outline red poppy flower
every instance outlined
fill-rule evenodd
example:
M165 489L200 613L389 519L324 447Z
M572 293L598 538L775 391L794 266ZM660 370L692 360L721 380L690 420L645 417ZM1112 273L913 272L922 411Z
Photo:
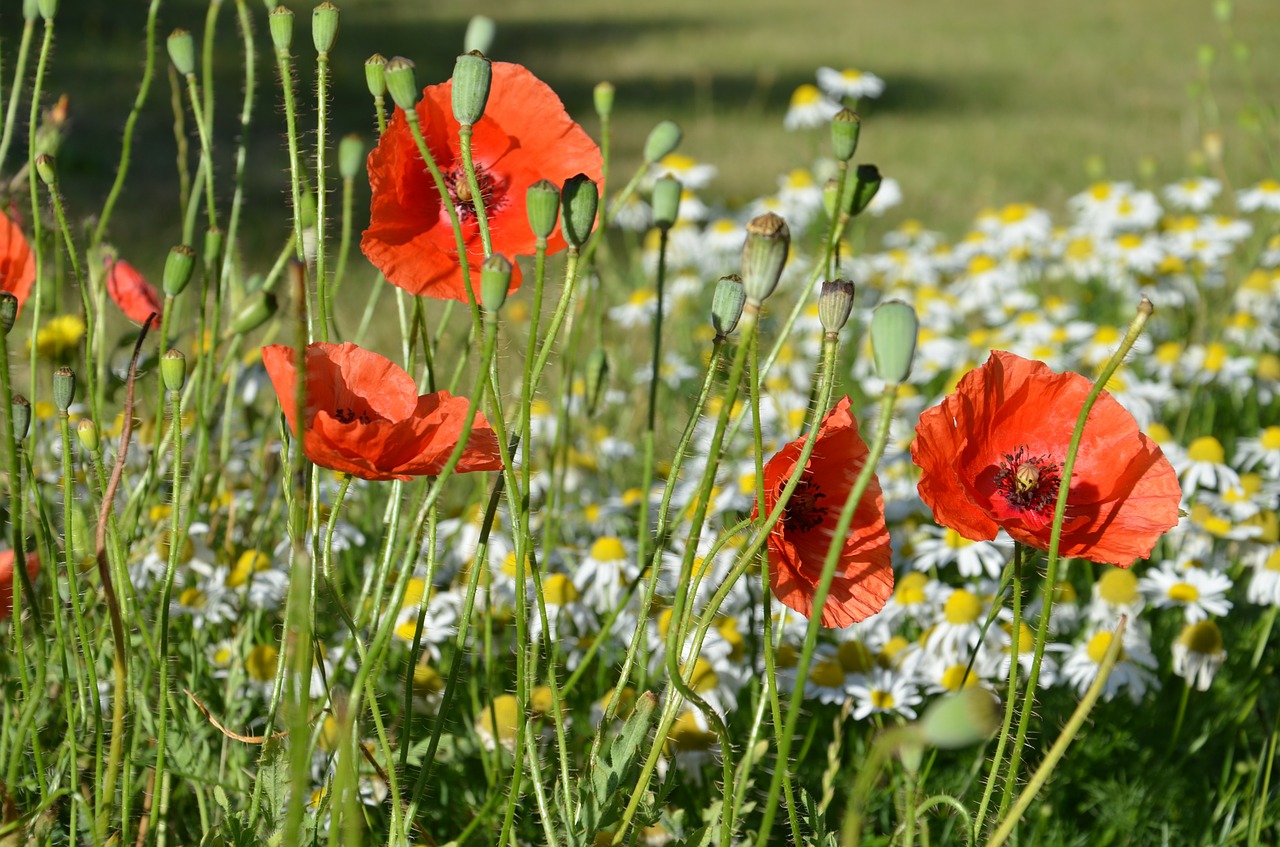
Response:
M473 127L472 148L494 252L510 257L535 253L535 240L526 215L526 192L532 184L544 178L558 185L581 172L599 183L603 164L599 149L582 128L568 117L560 100L550 88L521 65L497 62L492 65L492 85L484 116ZM362 235L361 250L390 282L414 294L467 302L467 294L449 214L421 157L402 112L398 110L367 161L372 190L370 227ZM428 148L441 170L461 218L474 291L479 296L479 266L484 257L477 220L460 157L459 126L452 115L451 82L427 87L416 108ZM561 249L566 245L558 226L548 239L549 252ZM521 280L518 264L513 271L509 290L515 291Z
M851 413L848 396L826 415L818 428L817 441L801 478L768 540L771 591L783 604L809 618L812 613L813 599L840 513L869 453ZM856 509L848 536L843 541L837 568L822 614L823 627L844 627L880 612L893 590L890 538L885 521L883 500L878 480L874 475ZM793 472L806 440L804 436L788 444L764 465L764 511L769 514ZM752 516L760 514L757 503Z
M469 402L444 391L419 396L412 377L388 359L350 343L340 344L314 343L306 348L306 403L303 450L314 464L370 480L410 479L415 476L439 474L460 437ZM292 430L295 426L296 374L293 348L280 345L263 347L263 361ZM454 472L501 470L496 436L483 415L477 412L465 451Z
M31 250L19 226L0 211L0 289L14 294L18 298L19 309L24 304L29 295L35 279L35 261Z
M1048 549L1062 468L1077 418L1093 383L1077 373L1055 373L1042 363L997 350L982 367L970 371L942 403L922 414L912 447L913 460L923 471L918 490L937 521L971 540L991 540L1002 527L1018 542L1043 550ZM1126 566L1148 556L1158 538L1177 523L1181 493L1176 473L1157 445L1139 430L1136 420L1113 398L1103 391L1089 414L1072 475L1060 543L1061 555Z
M13 598L14 564L14 554L12 550L0 551L0 620L10 617L12 613ZM39 572L40 564L38 556L34 551L26 555L27 572L33 580ZM28 604L30 599L24 598L24 604Z
M106 288L111 299L131 321L143 324L153 312L159 319L163 309L162 301L157 291L141 274L136 268L126 261L107 256L104 260L106 271Z

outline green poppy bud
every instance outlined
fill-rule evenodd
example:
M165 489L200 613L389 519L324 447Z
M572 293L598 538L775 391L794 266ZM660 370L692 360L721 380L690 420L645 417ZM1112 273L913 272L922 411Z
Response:
M340 13L338 7L327 0L314 7L312 21L312 34L314 46L318 55L328 55L335 41L339 28L339 21Z
M589 237L595 224L598 202L597 185L584 174L577 174L565 182L562 191L562 213L561 230L568 244L575 249L580 249Z
M76 390L76 376L72 368L63 366L57 369L53 377L53 397L55 406L59 412L65 414L74 401Z
M463 53L469 53L475 50L485 55L490 51L496 32L496 23L490 18L483 15L475 15L469 21L464 36Z
M490 60L477 50L457 57L452 78L451 94L454 117L460 125L469 126L474 125L484 113L490 91L492 76L492 69Z
M512 275L512 263L500 254L493 254L485 259L481 266L481 301L487 316L495 318L506 299Z
M344 181L354 180L360 173L365 161L364 141L359 134L352 133L343 137L339 143L338 152L339 174Z
M186 365L185 356L178 350L170 349L160 359L160 371L163 384L166 390L172 393L180 392L185 384L186 374Z
M882 181L882 176L875 165L859 165L856 170L855 180L852 188L848 210L850 216L856 216L866 209L878 191Z
M979 743L992 737L999 728L1002 714L1000 703L994 694L980 686L972 686L938 698L931 703L924 713L919 723L924 741L933 746L944 749L953 749Z
M14 430L14 438L19 443L25 440L29 431L32 417L32 410L30 402L22 394L13 394L12 399L12 415Z
M537 238L542 239L548 238L554 229L559 215L560 192L551 181L543 179L532 184L526 192L526 209L531 229Z
M729 275L722 278L717 282L713 296L711 314L711 322L718 340L723 340L734 331L740 319L746 299L746 293L739 275Z
M855 288L854 283L844 278L823 282L818 301L819 320L826 333L831 336L837 335L847 322L853 307Z
M92 454L96 454L100 448L100 439L97 427L93 420L87 417L81 419L77 425L77 436L82 446Z
M231 330L238 335L244 335L258 328L268 321L277 312L277 299L271 291L259 290L247 297L231 323Z
M664 120L657 124L650 132L646 140L643 150L644 162L653 163L658 161L675 150L678 146L682 138L682 132L678 124L669 120Z
M387 89L396 105L406 112L407 117L411 113L415 119L417 113L413 111L420 96L414 77L414 63L409 59L397 56L390 60L385 67L385 81Z
M214 227L210 227L205 231L203 247L206 262L214 262L221 253L224 241L224 233L220 228Z
M58 0L38 0L38 8L41 16L46 23L51 22L56 15L59 5Z
M901 300L888 300L877 306L872 315L870 330L873 357L878 375L888 383L901 384L909 378L918 335L918 320L914 308Z
M46 186L53 187L57 185L57 177L54 157L48 154L41 154L35 158L35 165L37 174L41 180Z
M195 266L196 254L193 248L187 245L177 245L170 250L165 263L162 278L162 286L166 295L170 297L176 297L184 291L191 278Z
M386 93L387 89L385 77L385 69L388 61L380 54L375 53L365 61L365 76L368 89L371 95L375 97L383 97Z
M656 181L652 195L652 206L655 225L662 230L668 230L675 224L678 214L682 190L682 186L678 179L670 175L665 175Z
M857 114L846 108L837 113L833 118L831 127L833 152L837 160L847 162L852 159L857 147L860 133L860 118Z
M24 0L23 5L23 17L25 22L34 22L40 15L40 5L39 0Z
M603 119L610 116L613 109L615 97L615 86L607 81L602 81L593 88L593 102L596 113Z
M838 179L828 179L823 188L822 204L828 218L832 220L836 220L840 210L839 198L838 194L839 188L839 184ZM846 185L846 196L852 196Z
M6 337L9 332L15 323L19 305L17 297L10 292L0 292L0 329Z
M594 416L607 384L607 376L609 369L607 354L602 348L595 348L588 354L585 364L585 383L587 412L589 416Z
M268 20L270 33L273 45L277 53L288 54L291 47L295 17L291 10L284 6L278 6L271 11Z
M785 221L779 216L770 212L752 219L746 226L747 234L742 253L742 278L747 302L758 307L775 290L788 257L790 240L789 229Z

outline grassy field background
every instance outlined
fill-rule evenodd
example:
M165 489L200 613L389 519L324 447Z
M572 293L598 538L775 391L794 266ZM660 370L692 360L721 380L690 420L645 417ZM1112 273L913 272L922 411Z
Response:
M1016 0L962 3L922 0L874 4L807 0L692 3L672 0L587 5L563 0L509 0L505 2L344 0L335 63L333 136L373 130L361 63L373 51L415 59L421 85L447 77L470 15L488 13L499 25L493 58L521 62L551 83L590 132L599 129L591 111L591 88L602 79L617 85L618 165L632 168L649 127L662 117L678 120L687 132L683 151L721 168L711 193L734 204L774 191L778 176L826 151L825 132L786 133L781 124L791 92L821 65L869 69L887 80L886 95L867 104L860 159L901 181L906 201L888 223L911 215L957 236L981 207L1016 201L1038 202L1058 214L1065 198L1085 187L1091 159L1109 178L1166 180L1192 172L1187 160L1210 129L1224 133L1226 173L1234 183L1249 184L1278 170L1265 151L1278 148L1274 120L1259 131L1242 127L1240 115L1280 102L1280 5L1272 0L1240 0L1234 4L1233 35L1218 25L1210 2L1082 0L1072 4L1027 3ZM74 130L60 157L64 188L82 215L99 205L114 172L122 125L140 77L145 3L65 0L47 92L70 94ZM176 170L168 81L159 74L140 131L133 173L113 235L122 246L157 254L137 261L153 266L177 236ZM250 139L252 227L245 232L249 253L273 253L287 230L283 128L262 3L252 2L261 47L256 127ZM242 76L234 3L224 2L218 16L217 143L228 163L236 135ZM313 110L310 5L296 5L301 102ZM182 0L162 5L161 37L180 25L202 36L208 4ZM18 26L5 17L5 64L11 67ZM1215 45L1218 58L1207 74L1196 59L1202 45ZM1251 48L1247 63L1238 63L1228 45L1234 37ZM357 224L363 226L368 203L360 197ZM1188 90L1204 80L1211 84L1198 96Z

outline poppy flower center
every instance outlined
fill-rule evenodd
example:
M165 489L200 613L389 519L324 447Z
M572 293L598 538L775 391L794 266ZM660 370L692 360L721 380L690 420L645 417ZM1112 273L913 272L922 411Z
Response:
M443 176L452 201L461 219L465 221L474 221L477 217L475 197L464 167L461 161L457 161ZM480 165L475 164L476 179L486 216L490 216L505 204L503 185L491 174Z
M358 410L348 407L340 407L335 409L333 415L335 419L344 424L351 424L357 422L366 425L372 423L373 419L368 410Z
M807 532L824 522L829 508L819 503L826 495L812 481L807 473L798 484L786 506L785 515L787 524L801 532Z
M1026 447L1018 447L1014 452L1004 455L994 480L996 486L1011 506L1028 512L1039 513L1051 511L1055 504L1061 479L1060 466L1048 456L1031 456Z

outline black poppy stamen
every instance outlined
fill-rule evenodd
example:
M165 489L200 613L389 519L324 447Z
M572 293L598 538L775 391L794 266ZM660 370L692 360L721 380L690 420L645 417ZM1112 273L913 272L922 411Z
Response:
M994 481L997 487L1012 506L1031 512L1043 512L1055 506L1061 480L1060 465L1048 456L1031 456L1026 447L1018 447L1014 452L1004 455Z
M356 410L349 408L341 407L334 410L334 417L340 422L344 424L350 424L359 421L359 423L367 425L371 423L373 419L368 411L362 411L357 415Z
M827 496L811 480L807 474L799 482L785 508L785 521L788 526L802 532L806 532L823 523L829 509L818 502Z

